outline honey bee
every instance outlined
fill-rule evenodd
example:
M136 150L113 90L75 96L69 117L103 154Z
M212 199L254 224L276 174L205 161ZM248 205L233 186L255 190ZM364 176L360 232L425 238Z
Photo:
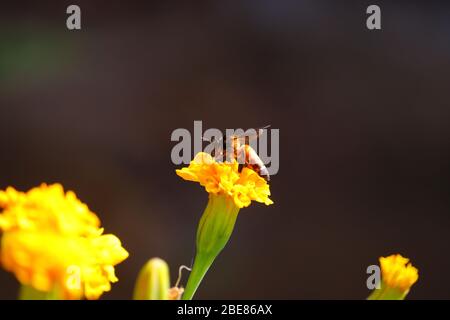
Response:
M270 127L270 125L256 130L252 129L248 130L241 135L232 135L226 139L222 139L212 142L218 144L218 148L213 149L212 155L216 161L224 161L237 160L239 164L239 173L245 167L252 169L254 171L267 181L270 181L269 171L257 153L250 145L250 141L257 138L262 134L264 129ZM218 149L218 152L214 151Z

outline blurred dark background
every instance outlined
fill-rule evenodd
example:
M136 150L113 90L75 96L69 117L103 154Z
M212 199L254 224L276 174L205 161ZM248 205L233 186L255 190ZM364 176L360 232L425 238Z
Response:
M364 299L368 295L366 267L378 263L378 257L398 252L412 259L421 276L409 295L410 299L450 298L450 215L449 187L450 169L450 3L431 1L267 1L202 1L166 4L145 1L19 1L0 4L0 189L11 185L24 191L43 182L58 182L71 189L99 215L107 232L118 235L131 257L116 268L120 280L103 299L130 299L137 272L149 257L158 256L169 262L174 283L179 265L191 263L197 222L208 198L201 186L180 180L170 159L172 131L177 128L193 129L193 120L203 120L204 128L251 128L268 124L280 129L280 172L270 181L275 206L254 205L241 211L233 237L208 274L196 297L206 299ZM0 299L15 299L18 284L12 275L0 270ZM66 30L66 7L75 2L82 9L82 31ZM366 30L366 7L377 3L382 9L382 31Z

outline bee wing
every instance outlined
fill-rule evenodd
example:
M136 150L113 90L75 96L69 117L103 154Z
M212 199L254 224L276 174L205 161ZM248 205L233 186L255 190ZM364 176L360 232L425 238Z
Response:
M251 141L252 141L256 139L263 134L264 130L270 127L272 125L266 125L266 126L254 129L249 129L243 133L244 134L238 136L237 138L241 144L247 144Z
M202 137L202 141L206 142L215 143L218 141L220 140L211 139L208 139L203 136Z
M248 144L252 141L256 139L263 133L265 128L266 129L272 125L268 125L255 129L249 129L245 131L242 135L234 136L234 139L238 139L238 140L241 145ZM217 140L213 139L207 139L204 137L202 137L202 140L208 142L213 145L215 151L214 156L217 158L222 158L225 152L224 150L225 146L224 141L224 136ZM228 139L230 137L225 137Z
M263 127L258 128L258 130L260 130L267 129L271 127L270 123L269 125L267 125Z

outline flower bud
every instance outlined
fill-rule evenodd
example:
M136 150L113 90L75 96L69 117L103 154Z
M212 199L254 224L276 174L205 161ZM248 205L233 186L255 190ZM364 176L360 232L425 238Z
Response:
M134 300L169 300L169 295L170 283L169 268L166 262L159 258L152 258L144 265L139 274L135 285L134 294Z

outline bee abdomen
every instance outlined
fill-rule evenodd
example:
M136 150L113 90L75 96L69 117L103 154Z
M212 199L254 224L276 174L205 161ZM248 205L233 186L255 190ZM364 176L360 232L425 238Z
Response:
M270 180L270 176L267 168L257 154L255 150L248 145L243 145L241 149L240 147L239 153L244 152L245 154L245 166L253 170L257 173L268 182Z

